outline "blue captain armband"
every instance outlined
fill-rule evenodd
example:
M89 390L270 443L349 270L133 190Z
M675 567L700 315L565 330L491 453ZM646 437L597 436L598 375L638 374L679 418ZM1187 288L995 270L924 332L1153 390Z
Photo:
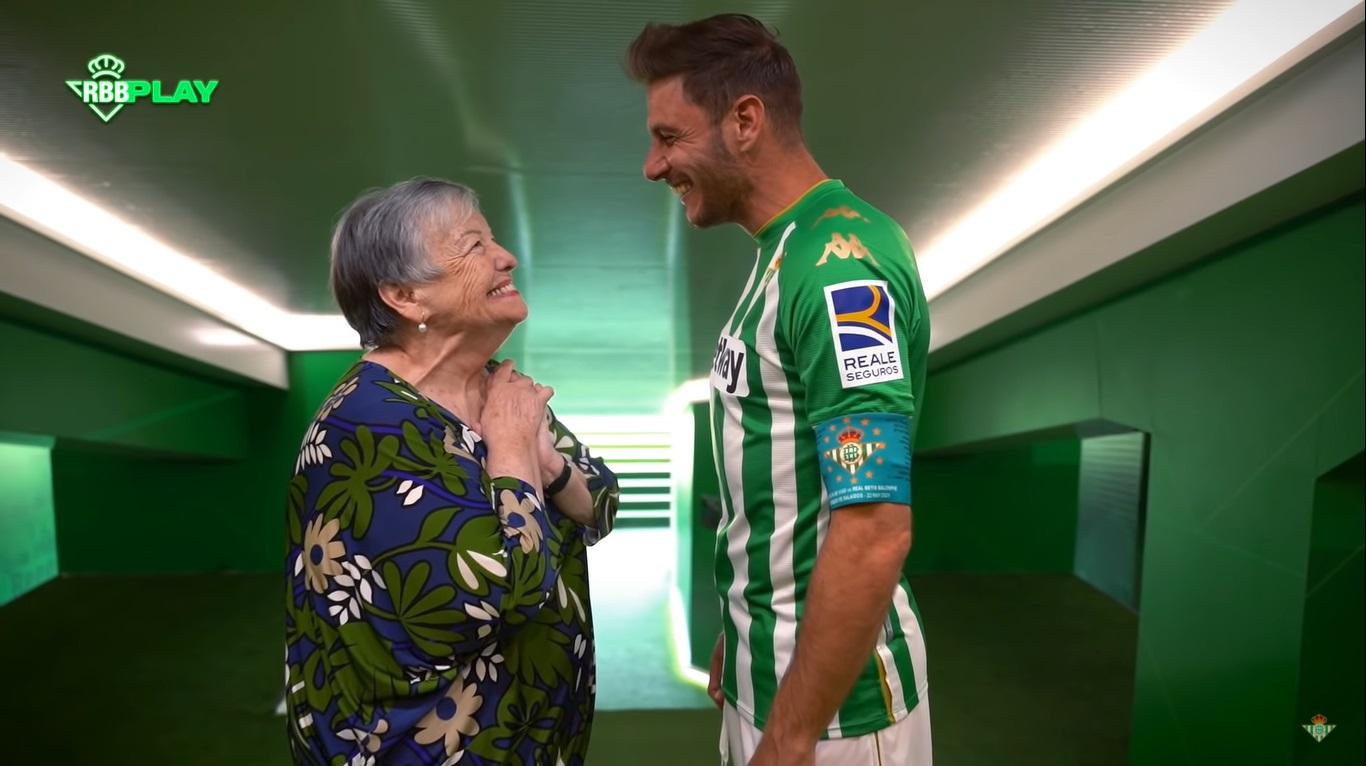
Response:
M815 427L820 470L832 509L854 504L881 502L911 505L910 471L911 459L909 437L909 416L885 413L867 413L842 416L821 422Z

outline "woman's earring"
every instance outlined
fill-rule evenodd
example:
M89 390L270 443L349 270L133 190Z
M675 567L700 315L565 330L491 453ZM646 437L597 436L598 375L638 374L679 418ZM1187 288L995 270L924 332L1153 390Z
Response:
M424 318L417 326L418 333L425 333L429 330Z

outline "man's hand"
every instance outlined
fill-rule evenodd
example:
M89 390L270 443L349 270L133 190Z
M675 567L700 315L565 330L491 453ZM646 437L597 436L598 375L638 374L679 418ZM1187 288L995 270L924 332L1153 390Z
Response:
M722 677L724 658L724 633L718 637L711 660L709 680L707 693L719 710L723 709L725 702L724 694L722 690Z

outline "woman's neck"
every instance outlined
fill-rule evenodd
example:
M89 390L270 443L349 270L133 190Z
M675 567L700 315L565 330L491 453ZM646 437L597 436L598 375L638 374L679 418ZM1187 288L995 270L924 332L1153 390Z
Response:
M416 388L419 392L446 408L468 424L476 425L483 407L486 375L485 366L499 345L458 334L440 337L416 334L397 343L380 347L366 354L364 358L385 367Z

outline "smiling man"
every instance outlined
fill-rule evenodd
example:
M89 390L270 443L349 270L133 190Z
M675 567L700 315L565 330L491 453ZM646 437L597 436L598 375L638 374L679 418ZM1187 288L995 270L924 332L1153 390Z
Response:
M910 458L924 387L930 320L911 249L899 225L822 172L802 140L800 83L793 59L765 26L749 16L726 14L683 25L650 25L633 41L627 58L630 75L647 86L650 147L643 169L648 180L666 182L678 196L693 227L738 223L758 241L759 254L733 313L720 332L711 375L712 438L725 509L716 544L716 582L723 609L723 629L712 660L710 692L723 712L722 761L737 764L868 764L929 765L931 753L925 650L918 610L902 569L912 538Z

